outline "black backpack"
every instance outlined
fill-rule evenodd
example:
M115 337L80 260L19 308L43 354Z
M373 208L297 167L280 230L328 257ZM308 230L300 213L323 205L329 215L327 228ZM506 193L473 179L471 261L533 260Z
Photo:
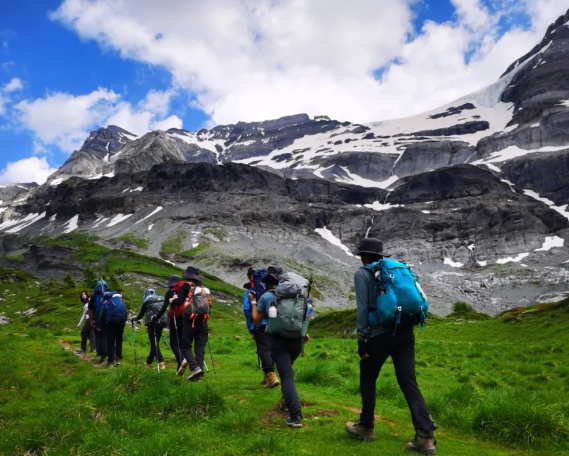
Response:
M147 305L145 324L147 326L151 324L151 318L157 315L163 306L164 298L156 295L151 295L144 301ZM158 320L153 323L156 327L167 328L168 318L167 312L164 312L159 320Z

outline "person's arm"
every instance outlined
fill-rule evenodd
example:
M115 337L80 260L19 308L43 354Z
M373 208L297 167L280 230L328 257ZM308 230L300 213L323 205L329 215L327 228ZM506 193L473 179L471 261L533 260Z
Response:
M80 320L77 326L78 327L80 327L83 323L87 314L88 310L88 304L84 304L83 308L83 312Z
M145 314L147 310L147 304L145 301L142 305L138 315L132 319L138 321L142 319Z
M355 274L354 278L357 307L357 331L358 351L359 355L363 358L368 356L365 352L365 343L368 336L368 317L370 306L369 300L371 295L369 282L365 274L365 270L359 269Z
M106 311L105 306L102 306L97 322L97 328L99 328L100 329L104 323L105 319L105 313Z
M250 294L252 313L253 320L257 326L260 325L268 312L266 300L267 301L268 294L264 294L260 299L258 304L254 295L255 294Z
M153 317L152 316L152 321L156 321L159 320L166 311L168 307L170 298L172 298L174 293L173 294L173 290L168 290L165 295L164 301L162 307L158 313Z

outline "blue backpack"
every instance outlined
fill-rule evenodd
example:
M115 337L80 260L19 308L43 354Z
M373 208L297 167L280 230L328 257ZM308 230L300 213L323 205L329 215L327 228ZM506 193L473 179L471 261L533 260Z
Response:
M105 293L102 300L104 304L105 308L105 319L106 323L116 320L121 320L126 322L128 314L126 306L122 298L122 295L114 291L110 291Z
M150 297L156 296L156 292L154 288L148 288L145 293L143 299L143 303Z
M95 309L95 315L97 319L102 308L103 302L103 298L105 293L110 291L110 289L104 280L100 280L94 289Z
M416 275L409 266L392 259L384 259L378 262L363 267L374 272L376 279L374 294L376 298L375 307L371 309L368 315L368 326L373 327L381 326L386 327L394 326L394 335L398 327L409 327L420 324L422 329L428 314L428 300L419 283Z
M251 279L252 287L250 291L254 291L256 296L257 302L260 298L265 292L266 290L265 286L262 281L269 271L265 268L254 271Z

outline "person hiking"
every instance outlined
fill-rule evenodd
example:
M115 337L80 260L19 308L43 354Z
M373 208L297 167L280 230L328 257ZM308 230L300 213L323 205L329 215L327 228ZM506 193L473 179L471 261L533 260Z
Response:
M107 338L106 325L103 321L100 326L98 324L100 311L102 306L102 302L104 293L110 291L110 289L104 280L99 280L96 285L93 293L90 298L88 306L88 313L91 326L95 330L96 349L98 360L93 364L98 365L103 365L107 360L108 353L107 352Z
M122 362L122 352L123 336L128 313L120 292L109 291L103 295L102 304L97 323L97 328L105 327L106 335L106 344L108 356L106 367L114 367L116 361L116 366L121 366Z
M361 258L363 266L357 270L354 277L357 306L357 341L360 360L360 387L362 402L362 410L359 422L350 422L346 424L346 430L352 436L368 441L375 440L374 425L374 415L376 403L376 382L382 367L388 357L392 358L398 383L405 397L410 409L416 434L414 440L406 445L406 450L429 455L436 454L433 432L434 426L425 402L417 383L415 371L415 342L413 326L414 322L408 325L402 324L407 316L402 314L401 303L394 304L400 313L389 325L379 325L375 324L377 306L376 297L385 295L390 300L391 296L386 287L390 287L396 293L395 287L399 286L396 279L403 269L403 280L414 279L415 283L411 282L415 292L424 295L416 283L416 277L407 266L392 260L385 260L399 266L399 270L387 275L393 284L386 284L384 280L376 285L375 272L370 266L392 256L384 252L383 243L379 240L372 238L362 239L355 254Z
M95 329L92 327L88 311L88 309L90 298L88 291L83 291L80 295L80 300L83 306L83 312L80 320L77 326L78 329L83 324L81 331L81 345L79 350L75 350L75 353L79 355L84 355L87 351L87 340L89 340L90 350L91 353L95 352L96 348Z
M178 275L171 276L166 285L168 289L165 295L162 307L156 315L152 317L152 322L158 321L164 314L169 306L171 306L169 313L168 311L169 323L169 332L170 346L173 352L177 362L177 370L179 369L182 363L182 357L180 348L181 342L183 323L183 308L179 308L170 304L170 300L175 296L174 287L182 280Z
M211 300L209 296L209 290L202 285L204 279L196 268L189 266L186 270L183 275L186 281L179 289L179 293L170 300L170 304L174 306L186 306L183 315L183 323L181 343L181 348L182 362L177 372L179 376L183 376L188 365L191 370L186 380L196 382L203 380L204 374L203 367L204 369L205 347L208 342L208 323ZM208 306L205 313L198 313L194 306L203 304ZM192 343L194 346L195 357L192 351Z
M294 378L293 364L303 350L303 343L309 343L309 335L301 331L293 339L290 335L286 337L278 333L276 319L277 315L277 287L284 271L278 267L268 267L267 274L262 280L266 288L265 293L259 298L258 302L252 298L252 314L256 325L261 326L266 323L269 317L269 336L270 352L281 379L281 389L285 404L290 416L285 420L288 426L294 428L302 428L302 417L301 402L295 385ZM303 302L302 306L305 309L307 303Z
M256 344L258 358L259 358L264 375L264 377L260 384L267 388L271 389L281 385L274 371L274 364L270 350L270 338L266 330L269 321L268 317L263 318L260 325L256 325L253 319L251 305L253 301L258 301L256 293L252 287L252 283L249 282L243 285L247 290L245 293L243 306L248 329L252 337Z
M164 358L160 349L160 342L162 335L163 327L156 323L160 320L154 320L155 316L153 314L152 317L148 317L145 324L150 342L150 351L145 363L145 367L150 368L153 364L155 358L157 362L159 370L165 370ZM136 322L140 321L147 313L151 314L150 306L155 305L154 303L160 302L160 311L162 304L162 299L159 299L154 289L150 288L146 290L141 308L137 316L131 318L131 321Z

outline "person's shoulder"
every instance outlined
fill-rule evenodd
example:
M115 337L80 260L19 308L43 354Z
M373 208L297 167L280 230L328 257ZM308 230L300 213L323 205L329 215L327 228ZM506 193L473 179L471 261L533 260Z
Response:
M276 295L271 291L267 291L261 296L260 301L261 303L261 301L264 303L270 303L276 299Z

